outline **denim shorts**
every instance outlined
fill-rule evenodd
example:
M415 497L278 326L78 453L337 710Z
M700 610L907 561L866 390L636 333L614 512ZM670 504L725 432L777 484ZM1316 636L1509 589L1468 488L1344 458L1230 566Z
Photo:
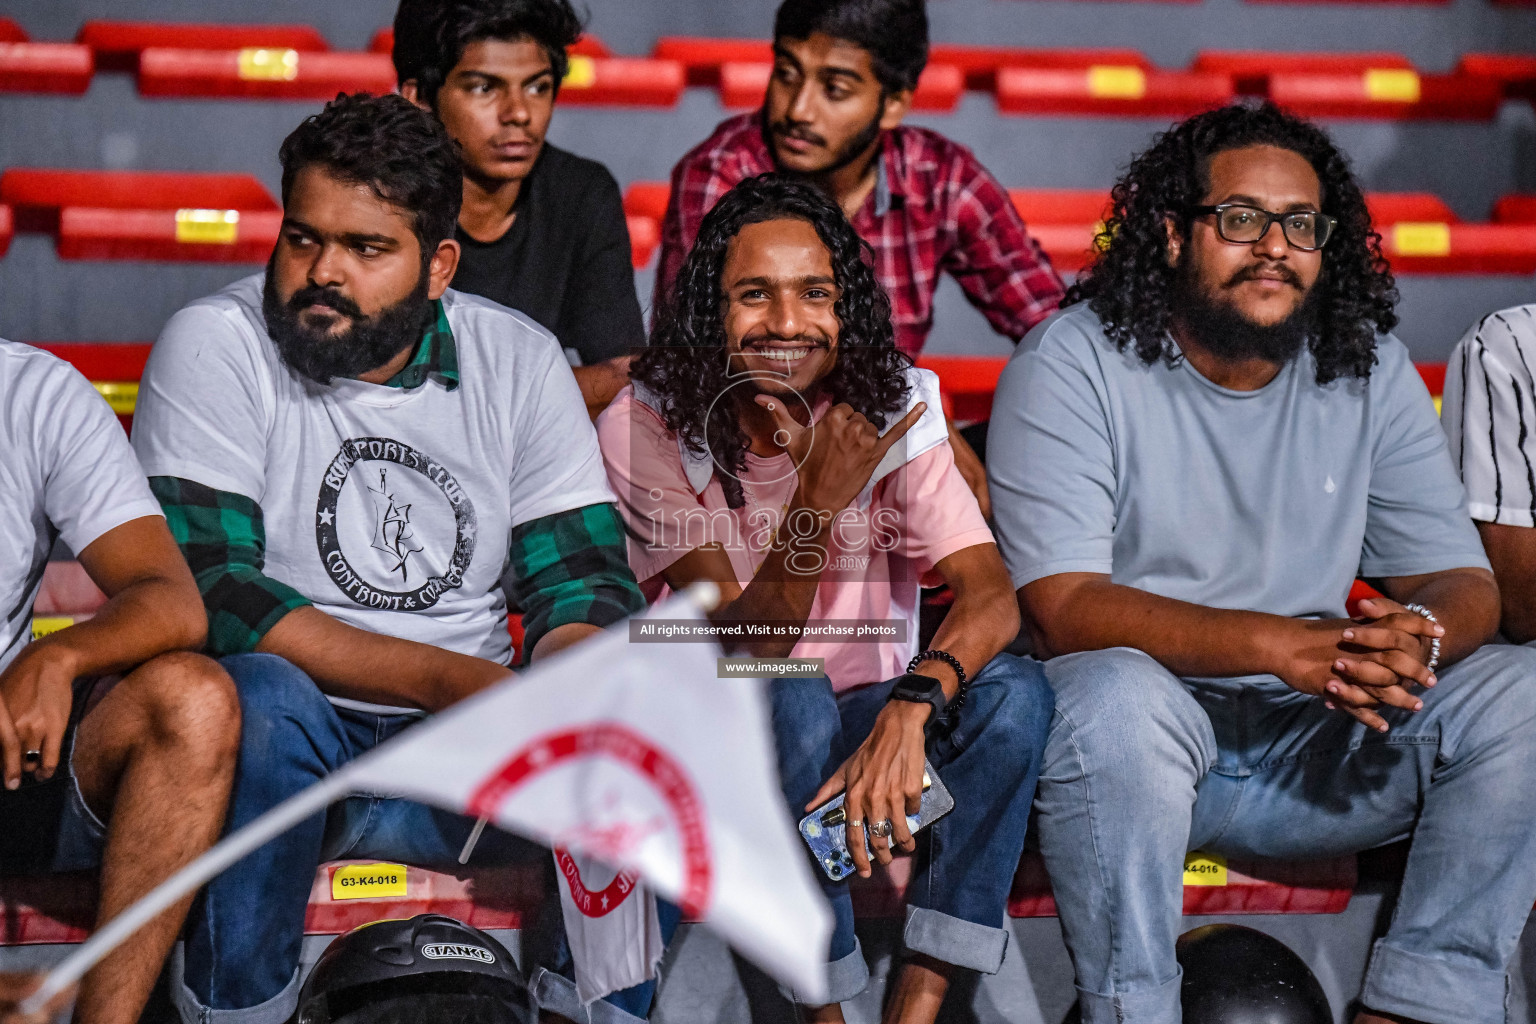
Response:
M88 706L115 681L91 678L76 681L70 721L63 742L60 768L51 779L39 782L24 774L21 787L14 791L0 789L0 820L7 824L0 832L0 875L9 876L46 874L92 870L100 866L106 828L86 804L72 765L77 728Z

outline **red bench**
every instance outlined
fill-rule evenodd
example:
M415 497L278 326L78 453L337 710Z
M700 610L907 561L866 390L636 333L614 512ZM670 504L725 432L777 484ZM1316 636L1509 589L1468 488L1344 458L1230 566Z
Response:
M136 71L140 53L147 48L167 48L213 50L236 50L246 48L289 49L306 52L321 52L329 50L328 42L315 28L305 25L236 25L193 23L164 23L91 19L85 22L76 36L76 42L89 47L94 53L99 67L110 70Z
M1502 98L1502 87L1497 81L1460 72L1448 75L1420 74L1404 55L1393 53L1277 53L1257 51L1206 51L1198 54L1191 69L1232 75L1240 92L1264 96L1307 117L1410 119L1492 119Z
M1467 54L1462 56L1457 66L1458 73L1477 78L1487 79L1498 83L1507 98L1536 100L1536 56L1521 54Z
M139 53L138 88L141 95L154 97L316 100L330 100L339 92L389 93L395 88L394 69L387 55L362 52L311 52L289 48L193 49L150 46Z
M118 259L235 262L264 262L276 239L281 218L280 206L251 175L13 168L0 175L0 201L15 207L19 230L54 233L61 259Z
M0 257L4 256L8 249L14 233L14 218L11 208L6 205L0 204Z
M1515 223L1536 224L1536 195L1524 194L1513 194L1501 198L1496 203L1492 212L1492 220L1496 223Z
M89 87L95 68L94 56L88 47L77 44L32 42L24 30L12 19L0 19L0 92L83 94Z
M995 92L998 109L1004 113L1039 115L1070 115L1179 118L1227 104L1237 95L1229 75L1198 71L1170 71L1131 65L1092 65L1086 68L1000 67L996 74Z
M1000 68L1013 66L1033 68L1082 69L1097 65L1108 66L1132 66L1150 70L1152 64L1137 50L1126 48L1030 48L979 46L951 44L934 44L930 50L930 61L957 66L965 77L967 88L989 92L995 90L997 73Z

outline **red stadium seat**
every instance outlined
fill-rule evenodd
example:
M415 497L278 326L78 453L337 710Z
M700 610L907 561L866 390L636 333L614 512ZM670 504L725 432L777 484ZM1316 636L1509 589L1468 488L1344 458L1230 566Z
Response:
M1524 275L1536 272L1536 224L1478 223L1401 222L1382 230L1384 251L1396 273L1455 274L1501 274Z
M140 380L151 349L149 343L37 343L36 347L42 348L69 362L86 377L94 381L136 382Z
M1029 231L1058 270L1072 272L1080 270L1090 262L1095 240L1109 211L1110 198L1107 190L1045 189L1012 189L1009 194L1015 208L1027 224Z
M1367 193L1366 200L1373 223L1380 226L1406 221L1455 223L1460 220L1444 201L1437 196L1427 193Z
M0 257L4 256L8 249L14 233L14 219L10 206L0 205Z
M751 39L714 39L695 37L661 37L656 43L652 52L653 58L679 61L685 68L689 86L720 86L721 67L727 63L738 64L772 63L773 58L771 43L765 40Z
M256 48L209 50L150 47L140 52L138 90L144 96L330 100L339 92L367 91L377 94L392 92L395 86L395 72L388 55L358 52L305 52L289 48Z
M996 73L996 98L999 111L1017 114L1181 117L1229 103L1235 94L1230 76L1216 73L1151 70L1135 65L1093 65L1086 68L1001 67Z
M1457 65L1458 73L1472 77L1492 80L1498 82L1507 98L1520 98L1536 101L1536 56L1511 54L1465 54Z
M262 185L251 175L28 169L12 169L0 174L0 200L15 206L22 230L55 232L61 259L127 259L232 262L263 262L271 252L281 218L281 210Z
M1265 93L1269 76L1277 72L1310 74L1351 73L1363 74L1374 69L1413 69L1412 63L1402 54L1387 52L1363 52L1341 53L1243 51L1210 50L1198 52L1190 70L1230 74L1240 93L1261 95Z
M0 43L16 43L29 41L29 36L15 21L9 18L0 18Z
M278 235L283 214L276 211L242 211L230 209L131 210L71 207L60 210L57 250L60 258L74 260L139 260L185 262L263 263L269 258Z
M605 57L612 56L611 50L596 37L585 33L567 50L568 54L595 57ZM371 52L388 54L392 52L393 44L393 30L390 25L378 30L370 40L369 48Z
M676 105L686 84L686 71L680 63L670 60L572 55L559 95L559 102L564 105L671 107Z
M1404 55L1386 52L1328 53L1275 53L1256 51L1208 51L1198 54L1192 69L1232 74L1240 92L1263 95L1306 116L1401 119L1488 119L1494 115L1501 99L1501 84L1469 74L1421 75Z
M0 174L0 201L15 207L25 230L47 230L34 225L33 219L63 207L80 206L121 209L227 208L245 210L277 210L281 208L255 176L244 174L137 171L101 171L64 169L10 168Z
M305 25L240 25L89 20L82 25L75 42L91 47L99 67L112 70L136 70L140 53L147 48L163 48L217 50L236 50L246 48L289 49L306 52L328 51L330 45L315 28Z
M648 217L659 222L664 220L670 193L670 185L666 182L634 182L629 185L624 194L623 201L624 210L630 217Z
M728 108L755 109L762 104L773 69L772 62L726 62L717 68L721 103ZM929 63L923 71L913 95L913 109L934 112L950 112L954 110L964 89L964 79L959 69L950 65Z
M1426 119L1489 120L1495 115L1503 95L1499 83L1465 75L1423 75L1405 69L1380 69L1361 73L1274 74L1269 79L1267 95L1275 103L1309 117L1380 119Z
M1497 201L1492 212L1492 220L1496 223L1536 224L1536 195L1524 194L1517 194L1504 197Z
M1003 67L1014 67L1083 69L1097 65L1110 66L1132 66L1150 70L1152 65L1139 51L1125 48L1083 49L1049 49L935 44L930 51L930 61L958 66L966 78L967 88L983 91L994 91L996 83L996 72Z
M918 358L918 365L936 373L940 379L941 389L949 407L948 411L952 418L970 421L988 420L997 381L1008 359L1000 357L928 356Z
M660 221L647 216L627 215L626 221L631 243L633 266L638 269L647 265L660 243Z
M1357 882L1357 862L1354 856L1314 861L1283 861L1252 858L1224 858L1212 855L1190 854L1185 867L1184 913L1188 915L1293 914L1337 914L1347 908ZM1057 912L1044 864L1037 854L1026 853L1016 874L1008 908L1011 918L1056 916Z
M82 94L88 89L94 70L94 59L90 48L76 44L15 41L0 41L0 93L49 93Z

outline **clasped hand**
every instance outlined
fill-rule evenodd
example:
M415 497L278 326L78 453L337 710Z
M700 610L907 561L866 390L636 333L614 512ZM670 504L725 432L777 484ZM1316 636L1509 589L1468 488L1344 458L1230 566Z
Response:
M1430 639L1444 636L1444 628L1386 598L1373 598L1360 602L1360 618L1336 620L1297 620L1278 676L1294 689L1323 698L1329 707L1344 711L1378 732L1388 732L1388 724L1375 709L1385 705L1416 713L1424 704L1411 688L1435 686L1437 679L1427 666L1430 655Z

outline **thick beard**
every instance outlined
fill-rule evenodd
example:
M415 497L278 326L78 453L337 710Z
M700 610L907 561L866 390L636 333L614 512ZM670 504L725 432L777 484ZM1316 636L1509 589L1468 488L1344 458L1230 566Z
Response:
M299 313L315 300L309 289L301 289L285 304L277 294L270 262L263 289L263 310L268 332L285 364L302 376L321 385L329 385L334 378L356 378L385 364L420 339L429 312L428 277L423 272L411 293L403 300L369 317L353 316L351 328L338 335L309 328L299 319Z
M878 115L837 152L828 166L814 173L817 178L833 174L849 166L859 159L870 146L878 139L881 132L881 115ZM764 110L764 133L770 144L770 152L773 152L772 142L775 136L774 127L766 124L766 110Z
M1314 285L1288 317L1273 324L1265 325L1255 323L1223 296L1209 294L1195 279L1187 263L1181 261L1175 283L1175 305L1181 324L1199 345L1217 357L1231 361L1257 359L1273 363L1284 363L1295 357L1317 328L1320 290Z

